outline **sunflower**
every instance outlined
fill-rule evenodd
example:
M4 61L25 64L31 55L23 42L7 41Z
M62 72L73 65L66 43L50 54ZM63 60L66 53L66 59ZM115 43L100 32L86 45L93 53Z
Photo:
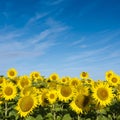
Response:
M76 78L71 78L70 82L70 86L76 87L77 86L81 84L81 82L78 78L74 77Z
M80 78L85 79L87 79L89 76L90 75L86 72L82 72L80 75Z
M7 75L10 79L14 79L17 75L18 74L16 69L12 68L7 71Z
M48 104L47 96L46 96L48 92L48 89L44 88L40 90L38 95L37 98L38 96L39 105L44 106Z
M56 73L52 73L49 77L49 78L51 81L55 81L59 80L59 75Z
M110 70L106 72L105 75L106 80L109 81L109 79L113 76L114 72L111 70Z
M86 96L80 93L79 92L76 96L76 98L75 96L73 100L70 104L70 106L72 109L74 111L78 114L83 113L83 111L88 111L89 108L90 98L89 96Z
M40 78L40 72L36 71L34 71L30 73L30 78L34 80L36 80Z
M85 80L85 84L92 86L94 86L94 80L91 78Z
M57 91L55 90L51 90L47 92L49 93L46 94L46 96L50 104L52 104L56 102L57 96Z
M59 100L61 101L65 101L65 102L69 100L73 97L74 93L74 91L72 87L64 85L60 85L62 86L59 86L58 95Z
M108 87L110 86L106 83L102 83L102 82L99 84L94 88L92 88L93 94L92 94L94 99L96 100L99 105L100 103L100 106L105 106L111 103L111 102L113 98L113 92L111 87Z
M60 79L60 83L63 84L68 85L69 81L68 77L63 77Z
M120 82L120 77L118 75L114 74L109 78L108 83L112 86L117 86Z
M0 86L4 86L4 85L6 81L5 77L0 77Z
M5 98L5 100L11 100L15 98L17 94L17 89L15 85L12 84L14 83L7 82L3 85L5 86L2 86L2 90L3 98Z
M81 85L79 85L76 87L77 93L80 93L86 96L90 95L89 94L89 87L87 86Z
M33 113L33 109L36 107L37 107L38 102L36 96L32 94L30 95L26 95L22 97L19 99L17 104L16 109L20 115L21 117L25 117L28 116L32 111Z
M18 79L18 84L17 84L20 89L24 88L26 86L30 86L31 85L31 81L28 77L27 75L23 75L25 76L20 76L19 81Z
M22 90L21 88L20 95L22 96L29 95L33 93L35 93L35 91L33 87L31 86L25 86Z

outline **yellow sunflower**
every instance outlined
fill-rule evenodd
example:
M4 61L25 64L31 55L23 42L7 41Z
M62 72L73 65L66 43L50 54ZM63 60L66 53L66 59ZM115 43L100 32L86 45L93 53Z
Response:
M90 75L86 72L82 72L80 75L80 78L85 79L87 79L89 76Z
M6 81L5 77L0 77L0 86L4 86L4 85Z
M48 92L48 89L44 88L43 90L42 88L39 92L39 93L37 97L38 97L39 105L44 106L48 104L47 96L46 96Z
M7 75L10 79L14 79L17 75L18 73L16 69L12 68L7 71Z
M40 72L36 71L34 71L30 73L30 77L32 80L36 80L39 79L41 75L40 76Z
M73 100L70 104L70 106L72 109L74 111L78 114L83 113L83 111L88 111L89 108L90 98L89 96L86 96L80 93L76 95Z
M46 94L46 96L50 104L52 104L56 102L57 96L57 91L55 90L51 90L47 92L49 93Z
M18 84L17 84L20 89L22 89L26 86L30 86L31 85L31 81L27 75L23 75L25 76L20 76L18 82Z
M58 97L60 101L65 101L66 102L72 98L74 94L74 91L72 87L71 86L61 85L60 87L59 85L58 93Z
M60 79L60 83L63 84L68 85L69 81L68 77L63 77Z
M81 83L80 79L79 79L75 77L76 78L71 78L70 82L70 86L76 87L81 84Z
M36 96L31 94L32 95L26 95L22 97L19 99L17 104L16 109L20 115L21 117L25 117L28 116L32 111L33 113L33 108L34 110L37 106L38 102Z
M90 95L89 94L89 87L87 86L82 85L78 85L76 88L77 92L78 93L82 94L86 96Z
M98 102L97 103L101 105L101 106L105 106L111 103L112 100L114 96L113 97L113 92L111 87L108 87L110 86L106 83L102 83L98 84L95 88L92 88L93 94L92 94L94 99Z
M91 78L85 80L85 84L92 86L94 86L94 80Z
M114 72L111 70L110 70L106 72L105 75L106 80L109 81L109 79L113 76Z
M21 88L20 95L20 96L31 95L29 94L36 93L33 87L31 86L25 86L22 90Z
M120 77L118 75L114 74L109 78L108 83L112 86L118 86L116 85L120 84Z
M49 77L49 78L51 81L55 81L59 80L59 75L56 73L52 73Z
M3 85L5 86L2 86L2 90L3 98L5 98L5 100L11 100L15 98L17 94L17 89L15 85L12 84L14 83L7 82Z

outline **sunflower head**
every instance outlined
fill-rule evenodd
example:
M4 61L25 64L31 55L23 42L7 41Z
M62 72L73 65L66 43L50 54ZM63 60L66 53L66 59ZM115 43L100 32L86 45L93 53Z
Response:
M0 78L0 86L4 86L4 85L6 81L6 80L3 76L1 77Z
M67 85L69 83L69 79L67 77L63 77L60 79L60 83L63 84Z
M19 100L17 104L16 109L20 115L21 117L25 117L28 116L32 111L33 113L33 109L36 107L37 107L38 102L36 97L33 95L27 95L29 96L26 95L21 98Z
M25 76L20 76L18 83L19 88L22 89L26 86L30 86L31 84L31 80L27 77L29 76L23 75Z
M74 111L78 114L83 113L83 111L88 111L89 107L90 100L90 96L86 96L80 93L79 92L76 96L76 98L75 96L73 100L70 104L70 106L72 109Z
M65 102L69 100L73 97L74 93L73 88L69 86L63 85L59 87L58 93L58 97L60 101L65 101Z
M10 79L14 79L17 75L18 74L16 69L12 68L7 71L7 75Z
M85 79L87 79L89 76L90 75L86 72L82 72L80 75L80 78Z
M105 75L106 80L109 81L109 79L113 76L114 72L111 70L110 70L106 72Z
M5 100L11 100L15 98L17 94L17 89L15 85L13 85L13 83L8 82L10 83L8 83L7 81L6 85L5 83L3 87L2 85L2 90L3 98L5 98Z
M105 106L111 103L114 96L113 97L113 92L111 87L109 87L108 83L100 83L99 85L94 88L93 89L93 97L97 102L98 103L102 106Z
M33 81L34 80L40 79L40 75L41 77L40 72L36 71L34 71L30 73L30 77Z
M55 90L51 90L47 92L49 93L46 94L46 96L50 104L52 104L56 102L57 96L57 91Z
M49 77L51 81L55 81L59 80L59 75L56 73L52 73Z
M112 86L118 86L119 83L120 85L120 77L118 75L114 74L109 80L108 83Z
M77 78L71 78L70 83L71 86L75 87L81 84L81 81Z

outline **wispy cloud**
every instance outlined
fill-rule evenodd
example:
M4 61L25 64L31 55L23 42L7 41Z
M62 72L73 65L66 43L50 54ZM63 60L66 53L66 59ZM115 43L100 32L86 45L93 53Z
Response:
M49 1L45 1L45 4L48 5L57 5L64 1L65 0L51 0Z
M26 25L27 26L34 23L39 20L45 17L50 13L48 12L44 13L36 13L35 16L31 17L28 21Z
M70 46L81 45L82 42L85 41L85 37L83 37L79 40L76 40L71 43Z

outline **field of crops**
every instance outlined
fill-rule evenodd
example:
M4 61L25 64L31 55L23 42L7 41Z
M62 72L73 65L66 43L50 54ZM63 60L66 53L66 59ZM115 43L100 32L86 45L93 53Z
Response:
M60 76L56 73L52 73L49 77L42 76L39 71L34 71L29 74L31 75L25 75L19 76L17 70L13 68L12 68L7 71L5 76L0 76L0 120L120 120L120 76L113 71L112 70L106 71L105 76L105 80L98 80L96 81L91 78L90 77L89 73L85 72L80 73L80 78L67 76L59 77Z

